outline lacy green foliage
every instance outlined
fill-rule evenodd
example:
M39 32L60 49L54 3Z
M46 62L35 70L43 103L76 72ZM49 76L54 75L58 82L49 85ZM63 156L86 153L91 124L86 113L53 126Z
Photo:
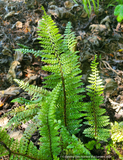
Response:
M36 57L42 54L43 55L44 54L41 50L37 50L24 48L19 48L21 49L16 49L16 51L21 51L23 54L30 53L34 54L35 58Z
M33 120L33 117L35 120L35 117L37 114L39 110L39 108L34 108L32 109L33 108L23 111L15 113L16 115L11 119L10 120L7 125L6 127L12 126L14 128L21 124L23 121L24 123L30 120L34 121Z
M57 121L55 121L55 116L56 104L56 100L58 97L61 86L61 83L58 83L58 84L53 90L51 94L51 96L47 97L46 103L45 101L43 105L43 106L40 111L39 115L39 119L42 123L42 127L38 130L40 130L40 134L42 137L40 139L41 144L40 148L45 159L53 159L54 155L57 156L59 155L60 151L61 150L59 146L60 142L59 132L58 131L59 127Z
M41 87L38 87L33 85L29 85L29 83L27 82L22 81L15 79L14 81L19 84L19 86L23 89L28 92L28 94L33 96L33 98L42 97L44 97L48 95L49 91L46 90Z
M103 147L101 147L101 143L100 142L95 140L92 140L85 144L85 145L89 150L93 150L95 146L96 149L103 149Z
M20 141L20 142L13 140L15 139L10 138L8 134L7 134L5 130L2 130L0 127L0 156L9 155L9 159L12 160L22 159L23 160L23 159L30 160L30 159L41 160L41 156L42 157L40 153L31 141L30 143L26 138L26 140L22 138Z
M22 97L17 98L11 101L13 102L17 102L23 105L19 107L17 108L16 108L4 115L4 117L9 115L11 116L15 116L8 122L7 127L12 126L13 126L14 129L16 127L23 122L28 122L26 121L33 120L31 121L35 122L35 120L39 122L36 115L37 115L39 111L42 104L42 101L46 99L44 98L47 97L50 92L46 90L43 89L43 88L32 85L29 85L29 83L25 83L25 82L19 80L15 80L20 86L22 88L26 91L27 91L29 95L33 96L32 100L28 100Z
M102 91L99 78L96 70L97 64L94 60L92 67L94 71L91 78L91 82L93 83L92 87L88 88L91 99L91 103L84 108L82 100L84 96L80 95L84 90L83 85L80 79L81 77L81 71L79 68L78 56L74 50L75 42L75 38L74 34L71 30L71 24L69 21L66 27L64 38L59 33L58 29L53 21L50 16L49 17L44 10L44 14L40 22L39 29L39 40L42 48L44 49L40 52L35 52L34 55L42 57L42 61L46 63L46 65L42 67L43 70L51 72L51 74L45 78L44 84L43 88L34 86L19 80L15 80L20 86L32 96L32 100L30 101L23 98L18 98L12 102L16 101L22 104L25 104L25 108L23 105L18 109L14 110L15 111L10 114L14 117L9 121L8 125L17 126L21 122L25 122L31 119L33 123L29 125L25 131L22 140L19 142L10 139L8 135L2 130L0 130L0 147L5 150L0 152L0 156L9 154L11 159L26 159L55 160L62 159L63 156L72 154L74 156L92 156L88 149L86 149L84 144L74 135L80 131L81 123L80 125L82 115L81 111L87 111L86 118L91 126L89 129L87 135L87 128L85 131L86 135L90 137L94 137L98 139L103 139L98 136L104 136L101 129L109 123L106 117L101 118L102 114L106 112L102 109L100 109L98 105L101 104L102 99L99 95L103 92ZM40 133L40 146L39 150L34 146L32 142L29 142L31 135L38 129ZM105 132L108 130L104 130Z
M119 142L123 142L123 122L117 123L119 122L114 121L116 122L113 124L111 122L111 137L113 141L113 143Z
M94 160L96 159L95 157L91 155L90 151L87 150L89 149L86 149L84 145L74 134L71 136L67 129L63 126L59 125L61 126L60 134L61 134L62 143L61 143L63 155L62 153L61 158L63 158L64 160L65 156L72 156L80 160L83 159L83 158L85 155L87 160L88 159L93 158Z
M123 146L121 143L118 147L117 143L116 145L111 139L106 146L105 148L107 151L108 156L110 154L112 154L112 148L119 157L119 159L123 160L123 154L122 156L118 149L121 148L123 149L122 145ZM112 159L115 159L113 156Z
M52 74L46 77L45 78L44 84L45 84L44 88L54 89L55 88L57 84L61 83L62 84L60 89L58 98L56 104L56 118L58 121L60 116L61 123L65 125L73 135L74 132L74 134L78 132L79 130L80 124L79 124L81 120L77 119L81 117L81 114L78 112L81 111L81 103L78 101L82 99L82 97L77 94L83 92L83 87L79 88L82 84L80 80L81 76L77 76L82 72L79 68L78 61L78 57L74 51L73 53L73 47L75 44L75 37L73 33L71 31L71 25L69 21L66 27L64 40L62 37L59 33L58 29L55 24L49 16L45 14L42 20L39 25L39 30L40 28L39 34L41 37L39 38L41 45L44 49L41 51L45 53L45 54L40 56L44 58L42 61L46 63L48 63L48 65L43 66L42 69L46 71L52 72Z
M96 60L97 56L95 54L95 59L93 60L91 64L91 68L92 74L90 74L89 81L92 84L89 86L87 86L87 89L88 93L87 93L90 97L91 102L84 106L83 109L83 111L87 112L84 115L86 120L89 120L83 123L87 124L87 125L91 126L90 127L84 130L84 134L88 137L95 138L97 140L105 140L110 137L108 129L103 128L105 127L109 124L109 120L108 116L106 116L102 115L106 112L105 109L103 109L99 107L103 102L103 96L100 95L104 92L103 91L102 81L99 76L99 71L97 69L98 62L97 64Z

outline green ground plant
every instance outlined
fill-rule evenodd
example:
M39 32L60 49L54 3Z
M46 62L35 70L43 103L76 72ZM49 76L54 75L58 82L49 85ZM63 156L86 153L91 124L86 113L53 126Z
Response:
M20 50L26 53L31 52L36 56L40 56L45 64L42 68L42 70L47 71L51 73L49 76L45 77L44 86L40 87L35 86L16 79L15 82L17 82L21 88L28 92L28 94L32 96L32 100L28 100L21 97L14 100L11 102L18 102L23 105L19 107L8 113L13 118L7 124L6 128L0 128L0 156L9 155L9 160L32 160L30 159L39 160L61 160L65 158L65 156L73 156L74 158L79 157L76 159L84 159L83 156L86 156L86 160L91 158L96 159L85 146L82 141L76 137L76 134L80 132L80 129L83 124L81 119L85 118L89 128L85 129L84 133L87 137L94 138L95 141L100 140L106 140L109 135L109 131L105 128L108 124L108 117L103 115L106 111L98 106L102 103L102 98L100 95L102 92L102 83L98 75L96 59L96 55L94 60L91 65L92 70L92 74L90 76L90 80L91 86L88 87L88 95L90 96L91 102L85 103L83 102L84 94L85 90L81 81L81 76L80 63L78 62L79 56L76 54L79 52L72 50L76 43L75 34L71 30L72 27L70 22L68 22L65 32L64 37L60 34L58 29L53 21L50 16L46 14L45 10L42 8L44 10L44 14L40 22L38 34L39 36L39 41L43 49L39 51L34 51L27 48ZM21 140L19 141L10 138L5 129L9 127L14 128L22 123L29 121L30 119L32 122L26 129ZM32 134L38 130L40 134L39 144L39 148L38 150L30 140Z
M123 18L123 1L122 4L120 4L116 6L114 11L114 15L117 16L117 20L120 24L122 22Z
M100 80L99 72L97 68L98 62L96 62L97 55L95 55L95 59L92 62L91 67L92 73L91 73L88 81L89 81L91 85L87 86L87 94L89 95L91 102L87 103L87 105L84 105L83 110L84 111L86 112L85 116L86 122L84 122L85 124L90 126L90 127L84 130L85 135L88 137L94 138L99 141L102 140L106 141L107 138L109 138L109 130L102 128L105 126L109 125L109 117L104 115L106 111L105 109L100 108L100 106L103 102L103 96L100 95L103 93L104 87L102 84L103 83L101 79Z
M111 125L111 137L114 143L119 142L117 143L122 142L123 145L123 122L119 122L119 123L115 121L114 125L112 122Z
M123 1L121 0L111 0L108 5L107 8L110 6L116 6L118 4L123 4Z
M122 22L123 18L123 0L111 0L108 5L107 8L111 6L114 6L115 7L114 11L114 15L117 16L117 20L120 24Z
M99 6L99 0L95 1L97 0L81 0L82 3L86 12L88 15L88 17L90 17L92 10L92 5L94 9L94 11L97 15L98 14ZM76 3L77 3L76 0L72 0Z

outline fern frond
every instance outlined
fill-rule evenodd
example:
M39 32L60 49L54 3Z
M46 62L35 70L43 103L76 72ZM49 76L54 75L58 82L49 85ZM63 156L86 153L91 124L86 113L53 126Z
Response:
M58 130L59 128L59 127L56 120L55 122L56 101L58 98L59 92L61 87L61 83L57 83L59 84L54 88L49 97L47 97L47 101L44 104L41 110L40 109L39 119L42 123L42 127L40 129L40 134L42 137L40 139L41 143L41 147L40 150L42 153L45 159L50 159L54 160L53 159L54 154L55 156L59 155L60 151L59 143L60 139Z
M19 48L21 49L16 49L14 50L19 51L23 53L24 54L29 53L33 53L31 54L35 55L35 57L37 57L43 55L44 53L40 50L29 49Z
M32 135L37 131L37 127L39 126L34 123L30 123L26 129L25 130L23 134L23 139L28 140L30 140Z
M88 93L87 93L90 97L91 102L90 102L85 106L83 107L83 111L87 113L83 115L86 115L85 119L87 119L86 123L85 121L84 123L90 126L90 127L84 130L84 134L88 137L97 139L98 140L105 140L110 137L109 132L109 130L105 128L109 123L109 118L108 116L104 116L105 112L106 112L105 109L103 109L99 107L103 102L103 97L101 95L103 92L102 80L100 79L98 70L97 69L98 62L97 64L96 61L97 55L95 55L95 59L92 62L91 67L92 73L89 78L89 82L92 84L89 86L87 86L87 89Z
M75 50L74 49L76 45L75 35L73 31L72 33L71 30L72 27L70 22L68 22L66 27L64 35L65 35L63 43L65 44L63 45L67 47L67 49L70 49L68 50L74 52Z
M9 137L9 136L5 130L2 130L0 127L0 156L7 155L9 155L9 159L12 160L22 159L25 160L25 159L32 160L30 159L37 160L41 160L42 158L39 153L37 148L36 147L32 142L28 143L30 142L23 140L25 139L21 139L20 142Z
M55 53L60 54L62 53L61 44L63 42L62 37L59 33L59 31L57 27L53 21L50 16L47 15L45 11L44 11L44 15L42 19L39 24L39 27L38 27L40 31L38 31L39 33L38 35L42 37L37 38L41 41L38 43L41 43L41 47L45 48L41 51L44 52L46 54L50 54L54 53L55 55ZM45 10L43 8L41 9Z
M44 88L52 89L56 87L58 83L62 83L58 100L56 105L57 107L56 116L58 121L60 116L61 123L68 127L69 131L73 134L78 132L79 130L80 124L80 120L78 120L81 116L80 112L81 110L81 103L78 101L81 101L83 97L78 95L79 93L83 92L84 89L79 87L83 85L80 79L82 77L77 75L81 74L81 71L79 68L78 56L75 54L78 52L74 52L73 49L76 43L74 33L70 31L72 27L70 22L67 24L65 32L65 38L63 41L63 37L58 33L58 29L55 24L52 20L50 16L46 15L45 10L44 12L44 16L43 16L39 26L40 31L38 31L39 33L40 38L39 38L41 46L43 48L42 52L46 53L40 57L44 57L42 61L49 64L42 67L42 69L46 71L52 72L52 74L46 77L45 78L44 85L45 83Z
M13 118L8 121L10 122L8 122L6 127L13 126L13 128L17 127L19 125L23 122L25 123L26 122L33 119L34 116L37 115L38 111L39 113L39 108L36 108L36 107L32 109L25 110L22 112L16 113L16 114Z
M14 79L15 82L23 89L28 92L28 94L33 96L33 98L36 98L41 97L39 98L43 97L42 98L48 95L49 93L50 92L46 90L41 87L38 87L33 85L29 85L29 83L27 82L21 81L23 80Z
M123 122L119 122L119 123L115 121L114 125L112 122L111 125L111 137L113 141L113 143L120 142L122 142L123 145Z
M63 158L65 158L65 156L69 156L69 155L73 157L75 157L73 156L77 157L77 159L81 160L85 155L86 159L94 158L93 159L95 160L96 160L96 159L84 145L73 133L72 137L70 134L64 126L60 126L61 128L60 133L62 141L62 144L61 145L63 149L63 151L65 151L65 153L63 152L61 156Z

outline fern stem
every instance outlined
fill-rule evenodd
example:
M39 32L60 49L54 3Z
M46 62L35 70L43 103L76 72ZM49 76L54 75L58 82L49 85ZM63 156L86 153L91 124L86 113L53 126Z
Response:
M7 150L9 151L9 158L12 154L17 155L19 155L25 157L35 160L41 160L41 159L29 156L30 155L26 155L18 152L13 152L15 151L9 150L11 149L7 147L5 143L1 141L0 144L4 146L6 149Z
M94 99L93 102L93 110L94 114L95 126L95 137L97 137L97 120L95 108L96 108ZM95 94L94 97L96 96Z
M8 149L9 155L10 158L12 152L11 151L6 145L4 142L0 141L0 144L4 146L6 149L7 151Z
M97 119L98 121L97 116L95 109L98 108L94 105L97 105L95 103L96 89L96 82L97 84L96 77L96 70L95 73L95 80L94 93L94 97L93 104L94 102L93 106L94 112L95 126L95 137L97 137Z
M52 146L51 138L50 134L51 136L50 132L51 133L49 124L48 119L48 115L47 117L47 123L49 135L50 145L50 152L52 160L53 160L53 155L52 148L51 144Z
M59 61L61 75L62 81L63 90L64 100L64 114L63 112L64 116L64 122L66 127L67 127L67 123L66 114L66 97L65 84L63 73L62 68L59 57L58 58L58 63Z

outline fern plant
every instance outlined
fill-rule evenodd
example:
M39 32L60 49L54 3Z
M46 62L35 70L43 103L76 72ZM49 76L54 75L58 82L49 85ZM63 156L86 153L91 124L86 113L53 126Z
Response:
M96 0L82 0L82 2L84 6L85 11L87 12L88 16L90 16L92 11L91 2L92 2L94 8L94 12L97 14L98 14L99 6L99 0L97 0L97 3Z
M109 117L104 115L106 111L105 109L101 108L100 107L100 106L103 102L103 96L100 95L103 93L103 88L102 81L99 76L99 71L97 69L98 62L96 62L97 55L95 55L95 59L93 60L91 64L91 68L92 74L90 74L89 81L92 84L88 86L87 87L87 93L90 98L91 102L84 106L83 109L86 113L84 114L85 118L88 121L84 122L84 123L90 126L90 127L84 130L84 134L88 137L94 138L99 141L102 140L106 141L110 136L109 134L109 130L107 128L103 128L106 127L109 123Z
M99 6L99 0L95 1L97 0L81 0L85 10L89 17L90 17L92 10L92 5L93 3L94 11L97 15L98 14ZM76 0L72 0L76 3L77 3Z
M41 45L44 49L41 51L45 53L45 54L41 56L44 58L42 61L49 64L42 67L43 70L47 71L52 72L52 74L46 77L44 83L44 88L54 89L57 85L61 83L61 86L59 90L58 98L56 104L56 118L58 121L60 116L61 117L61 121L63 125L64 125L68 128L71 133L71 134L76 133L79 131L80 124L80 120L78 120L81 116L80 112L81 110L81 106L79 100L80 102L82 98L83 97L77 94L80 93L84 91L83 87L79 87L83 85L80 79L82 75L78 75L82 72L79 68L78 56L75 54L77 53L72 51L73 47L74 44L75 46L75 37L71 31L70 33L71 27L71 25L69 21L68 24L66 28L64 42L62 36L57 32L59 32L57 28L49 16L45 14L44 18L41 22L39 29L40 29L39 34L41 37L39 38Z
M44 49L34 53L35 56L39 56L43 58L42 61L48 64L42 67L43 70L51 72L49 76L45 78L44 86L42 88L34 86L19 80L15 80L20 86L22 88L29 93L32 97L31 101L21 98L14 100L22 104L22 106L10 113L13 117L9 122L7 126L8 127L13 125L15 127L23 121L24 123L30 119L32 120L32 124L25 130L23 138L20 142L15 141L9 137L5 131L1 129L0 132L0 150L0 156L9 154L10 159L32 159L49 160L58 159L63 156L69 154L76 156L85 155L93 157L90 152L86 149L84 144L74 135L79 132L81 126L80 122L83 120L79 119L82 117L82 98L85 97L79 94L85 91L82 85L83 85L80 79L81 77L81 71L79 68L78 56L77 55L73 48L75 44L75 37L73 32L71 32L71 24L69 21L66 27L64 38L58 33L58 29L53 21L50 16L49 17L44 10L44 14L40 23L39 30L39 40L42 48ZM41 137L40 140L40 147L41 148L37 149L30 140L31 135L38 129ZM24 52L28 51L28 49L23 49ZM24 108L23 103L27 104ZM65 138L67 135L68 139Z
M117 143L122 142L123 144L123 122L121 122L119 123L115 121L114 125L112 122L111 125L111 137L113 141L113 143L119 142Z

